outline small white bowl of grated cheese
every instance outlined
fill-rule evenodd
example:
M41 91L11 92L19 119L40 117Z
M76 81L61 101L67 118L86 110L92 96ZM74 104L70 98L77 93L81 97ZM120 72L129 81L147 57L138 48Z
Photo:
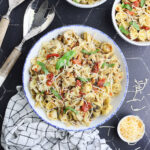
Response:
M96 7L106 2L108 0L85 0L87 1L83 0L66 0L67 2L76 7L83 8L91 8Z
M128 144L135 143L136 143L143 138L145 131L145 126L143 122L138 116L133 115L129 115L124 117L119 121L119 123L117 129L118 134L121 139L125 142L130 143Z

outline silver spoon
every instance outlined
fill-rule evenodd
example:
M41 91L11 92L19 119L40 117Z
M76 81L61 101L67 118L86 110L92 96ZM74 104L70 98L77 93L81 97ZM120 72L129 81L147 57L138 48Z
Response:
M9 0L9 7L7 12L6 15L3 16L0 23L0 48L1 46L5 35L10 22L10 20L9 16L13 9L17 7L19 5L24 1L26 0Z
M47 1L49 0L33 0L29 5L25 13L24 20L23 35L23 39L21 43L16 47L14 49L9 56L5 62L0 69L0 88L1 86L7 77L12 68L17 60L21 54L22 47L25 41L26 41L36 35L40 33L46 29L51 23L53 20L55 15L55 11L53 6L51 5L50 7L50 3Z

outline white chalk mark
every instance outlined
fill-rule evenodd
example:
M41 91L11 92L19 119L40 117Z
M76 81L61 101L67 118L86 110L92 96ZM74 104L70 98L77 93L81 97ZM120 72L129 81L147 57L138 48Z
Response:
M112 142L113 147L114 145L115 150L118 150L114 143Z
M58 0L55 6L56 7L57 7L60 1L61 0Z
M116 128L113 126L101 126L98 128Z
M131 60L136 60L137 59L141 61L145 67L149 74L150 76L150 71L147 65L142 58L138 57L134 57L130 58L125 58Z
M110 133L110 129L112 128L109 128L108 131L107 135L109 138Z
M138 143L128 143L128 145L136 145Z
M107 136L109 137L110 135L110 130L116 127L112 126L101 126L98 128L102 129L100 128L108 128Z
M139 147L134 150L138 150L142 148L140 147Z
M1 96L0 94L0 102L2 100L6 92L6 90L4 86L2 86L3 91Z
M135 90L133 98L129 100L127 100L127 103L134 102L140 102L144 100L145 96L142 97L142 99L136 98L139 93L142 94L142 93L146 86L148 82L148 80L146 77L144 82L143 80L137 81L136 79L134 80L135 84L133 87L135 88ZM133 108L132 104L131 106L131 110L135 112L142 110L145 108L147 107L145 106L144 106L140 108Z
M150 144L150 140L149 140L144 149L145 150L146 150L149 144Z
M116 112L116 115L115 115L118 121L120 120Z
M93 10L93 7L89 12L83 23L84 24L87 22L89 17Z
M132 87L135 87L135 92L138 92L136 93L140 92L140 95L145 88L148 82L148 80L149 79L145 78L145 82L143 81L137 81L135 78L134 83L135 81L136 85Z
M57 16L62 24L63 25L65 25L63 22L61 17L55 9L55 11Z
M3 1L4 0L0 0L0 6L1 4Z
M131 107L132 111L136 111L135 112L145 109L143 108L146 108L146 106L144 106L141 108L133 108L132 104Z
M140 101L140 102L144 100L145 96L142 97L142 99L136 99L134 95L134 98L132 100L128 100L127 103L132 102Z
M128 93L134 93L136 91L128 91Z
M115 35L113 37L114 41L116 39L118 34L116 32Z

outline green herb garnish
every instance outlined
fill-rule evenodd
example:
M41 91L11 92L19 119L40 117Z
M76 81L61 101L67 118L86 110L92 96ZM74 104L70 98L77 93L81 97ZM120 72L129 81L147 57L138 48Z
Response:
M121 6L123 9L125 5L125 3L122 3Z
M101 67L103 69L107 64L108 63L104 62Z
M145 3L146 0L141 0L140 2L140 6L143 7Z
M122 33L126 35L130 34L129 33L129 31L127 30L121 25L119 28Z
M121 5L123 9L124 8L127 9L131 11L132 11L132 7L128 4L121 3L123 4Z
M108 64L108 67L114 67L116 65L114 64Z
M57 61L56 66L57 71L58 70L64 66L65 65L69 65L70 58L71 59L72 59L76 53L76 52L72 50L66 53Z
M78 77L79 80L83 82L87 82L91 80L90 78L86 79L87 78Z
M137 30L140 30L140 28L138 24L134 21L131 21L130 24L131 25Z
M46 67L45 64L39 61L37 61L37 63L40 67L41 66L42 69L45 73L46 74L50 73L49 72Z
M114 67L116 65L114 64L109 64L105 62L104 62L101 67L102 69L106 66L110 67Z
M78 114L78 111L77 111L71 107L70 108L69 106L65 108L64 112L65 114L67 110L70 110L76 114Z
M55 96L56 97L59 99L61 99L61 97L59 93L52 88L50 89L51 91Z
M111 85L110 84L110 82L106 82L105 84L104 82L104 87Z
M88 52L88 51L83 49L82 52L83 53L88 55L95 54L101 50L97 49L96 50L92 52Z

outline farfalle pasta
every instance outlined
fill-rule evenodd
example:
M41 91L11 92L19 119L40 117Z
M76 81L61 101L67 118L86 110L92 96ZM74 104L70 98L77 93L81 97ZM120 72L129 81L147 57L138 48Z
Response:
M116 55L114 54L113 49L111 44L95 40L89 33L84 33L80 36L75 33L71 30L69 30L60 35L54 39L43 44L39 52L38 56L31 60L30 77L29 85L30 91L35 101L37 107L40 107L45 110L49 119L54 120L59 120L63 122L67 125L72 125L77 126L84 125L89 126L90 122L97 117L101 115L107 115L111 111L112 107L110 103L112 98L120 93L121 89L121 82L123 78L123 74L120 63Z
M142 42L149 41L150 41L150 0L121 0L121 2L117 4L116 8L116 12L115 17L117 24L120 30L125 36L131 40L139 42L138 41Z

